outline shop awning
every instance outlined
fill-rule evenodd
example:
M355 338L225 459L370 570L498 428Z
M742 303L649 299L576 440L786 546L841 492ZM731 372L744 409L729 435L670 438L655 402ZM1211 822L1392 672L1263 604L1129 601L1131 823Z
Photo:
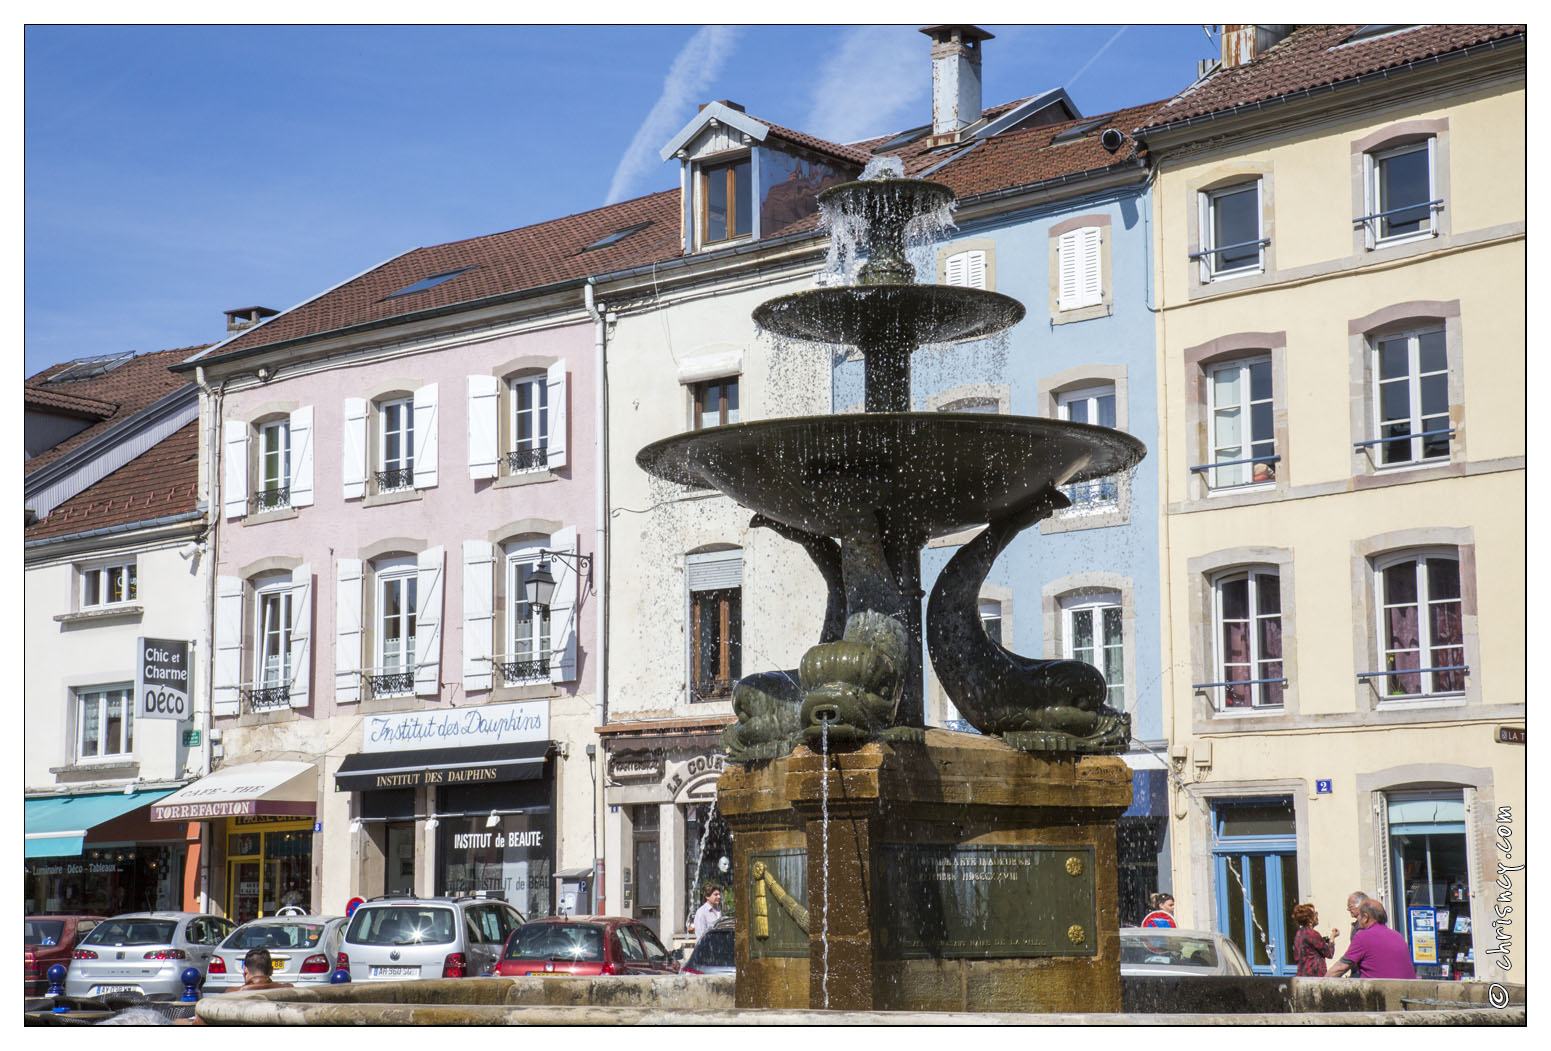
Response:
M530 780L543 777L545 760L552 745L549 740L517 744L397 751L362 752L346 756L335 777L336 791L359 791L416 787L422 785L462 785L488 782Z
M1405 798L1393 799L1389 802L1387 816L1391 835L1463 834L1466 830L1464 802L1461 797Z
M79 856L83 851L85 837L89 830L171 794L170 789L95 795L68 796L25 800L25 857Z
M190 821L237 816L312 816L316 813L317 769L314 763L275 760L260 762L230 764L178 791L151 808L152 821Z

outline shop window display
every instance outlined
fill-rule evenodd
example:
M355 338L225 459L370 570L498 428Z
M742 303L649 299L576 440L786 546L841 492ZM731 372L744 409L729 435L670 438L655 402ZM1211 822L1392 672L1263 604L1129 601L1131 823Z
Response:
M259 917L273 915L288 904L310 909L311 897L313 835L310 822L299 822L289 818L272 819L247 818L234 820L227 842L227 915L240 924Z
M182 855L170 846L87 847L80 856L28 859L25 871L26 912L38 914L98 914L110 916L124 912L182 908Z
M1392 911L1393 926L1408 938L1419 978L1464 979L1474 977L1475 969L1471 923L1469 869L1465 836L1466 825L1462 792L1445 793L1390 793L1387 802L1391 870L1397 908ZM1431 950L1412 930L1412 909L1431 909L1435 940Z
M439 893L456 896L480 892L497 892L526 916L542 917L552 913L553 856L551 812L547 809L495 815L494 825L488 812L469 815L439 816Z

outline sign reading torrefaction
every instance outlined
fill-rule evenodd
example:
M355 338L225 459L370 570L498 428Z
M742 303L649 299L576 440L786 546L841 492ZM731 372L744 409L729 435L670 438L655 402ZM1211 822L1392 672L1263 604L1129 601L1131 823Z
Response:
M190 679L190 642L142 637L137 639L135 689L135 719L187 719L192 717Z

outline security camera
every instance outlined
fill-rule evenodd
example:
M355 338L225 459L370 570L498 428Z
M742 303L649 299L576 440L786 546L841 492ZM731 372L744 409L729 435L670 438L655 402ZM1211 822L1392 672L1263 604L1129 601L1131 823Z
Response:
M1114 128L1106 128L1101 135L1100 143L1106 150L1112 153L1118 150L1124 142L1124 136L1120 131Z

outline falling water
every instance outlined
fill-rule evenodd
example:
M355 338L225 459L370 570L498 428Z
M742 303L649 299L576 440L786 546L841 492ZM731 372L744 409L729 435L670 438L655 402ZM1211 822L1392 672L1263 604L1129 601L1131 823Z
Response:
M703 896L703 892L701 884L701 874L705 853L717 807L717 802L714 795L705 814L703 827L698 848L697 859L694 877L691 886L693 903L691 907L697 907Z
M830 825L828 807L829 786L828 739L829 720L823 718L820 722L821 730L821 816L823 867L823 917L821 931L821 942L824 962L821 983L824 1009L830 1007L828 987L829 973L829 944L828 939L830 902L829 843L829 829Z

